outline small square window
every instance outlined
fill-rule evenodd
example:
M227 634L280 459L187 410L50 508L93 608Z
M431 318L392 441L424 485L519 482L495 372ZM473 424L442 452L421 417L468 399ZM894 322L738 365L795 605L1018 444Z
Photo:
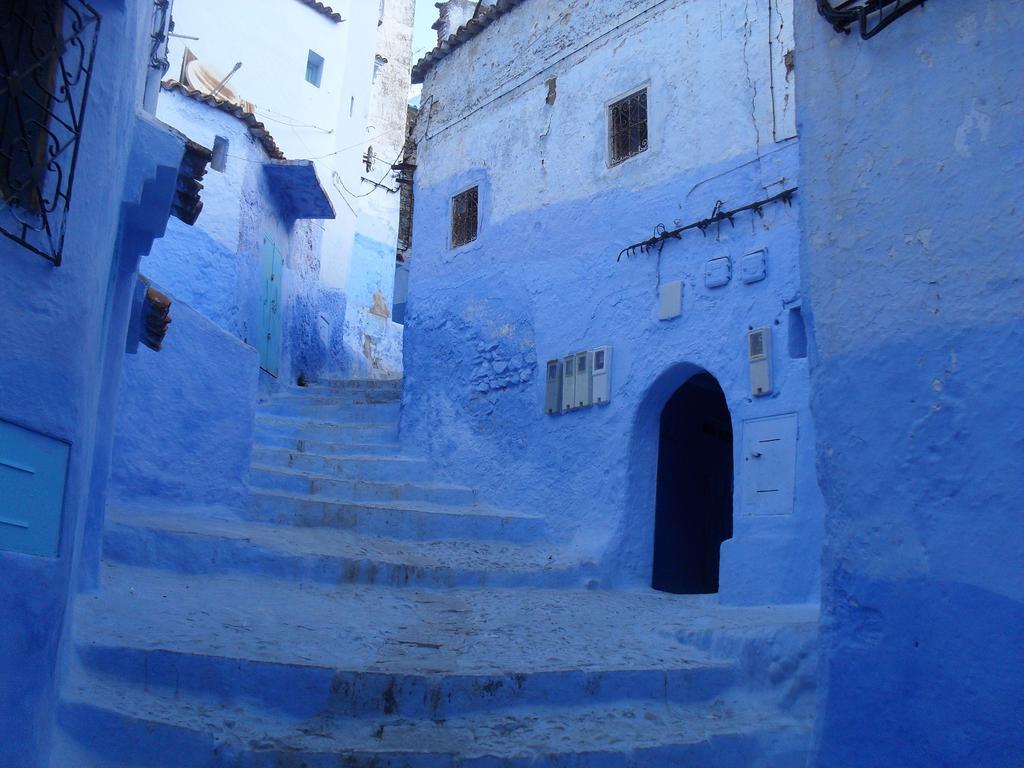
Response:
M308 56L306 72L306 81L319 88L321 84L324 64L324 58L310 49Z
M474 187L455 196L452 202L452 236L451 240L452 248L458 247L476 240L478 231L478 187Z
M648 144L647 90L643 89L613 103L609 108L609 125L610 165L616 165L647 150Z

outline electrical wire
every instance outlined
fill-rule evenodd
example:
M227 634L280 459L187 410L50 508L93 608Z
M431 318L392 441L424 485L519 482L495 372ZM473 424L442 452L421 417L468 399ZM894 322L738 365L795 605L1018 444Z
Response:
M283 125L294 129L303 128L316 130L328 134L334 134L334 129L327 129L311 124L305 124L289 122L264 114L262 110L258 109L255 111L260 117L260 119Z
M404 154L404 146L399 154L391 164L389 164L389 169L379 181L370 183L374 184L373 188L366 193L358 194L353 193L345 185L339 172L336 179L332 178L332 181L338 189L338 183L341 187L340 192L344 189L352 199L357 199L364 198L378 191L382 188L388 189L382 185L389 175L394 172L393 166L401 159Z

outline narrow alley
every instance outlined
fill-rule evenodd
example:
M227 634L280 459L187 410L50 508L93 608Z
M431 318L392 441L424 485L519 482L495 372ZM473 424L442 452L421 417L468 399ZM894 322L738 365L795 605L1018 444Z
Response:
M0 2L0 555L0 768L1021 768L1024 764L1024 539L1021 535L1024 414L1013 386L1024 376L1024 184L1024 3L983 0L6 0Z

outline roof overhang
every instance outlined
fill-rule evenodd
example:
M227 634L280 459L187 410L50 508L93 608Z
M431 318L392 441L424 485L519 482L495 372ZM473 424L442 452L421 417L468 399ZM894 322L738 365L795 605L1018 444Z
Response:
M344 21L341 15L332 8L317 0L300 0L298 1L307 6L330 19L336 23L340 23Z
M333 206L317 175L314 163L308 160L273 160L263 164L269 187L276 200L296 219L334 219L336 214Z

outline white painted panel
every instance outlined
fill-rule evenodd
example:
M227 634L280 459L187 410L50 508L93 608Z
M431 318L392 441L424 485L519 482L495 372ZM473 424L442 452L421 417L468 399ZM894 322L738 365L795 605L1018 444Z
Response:
M793 513L794 500L796 444L798 433L798 418L795 413L745 421L743 429L743 450L740 468L742 473L743 513L749 515L780 515Z
M795 64L794 17L793 0L770 0L770 28L771 80L774 120L774 141L782 141L796 136L795 81Z

